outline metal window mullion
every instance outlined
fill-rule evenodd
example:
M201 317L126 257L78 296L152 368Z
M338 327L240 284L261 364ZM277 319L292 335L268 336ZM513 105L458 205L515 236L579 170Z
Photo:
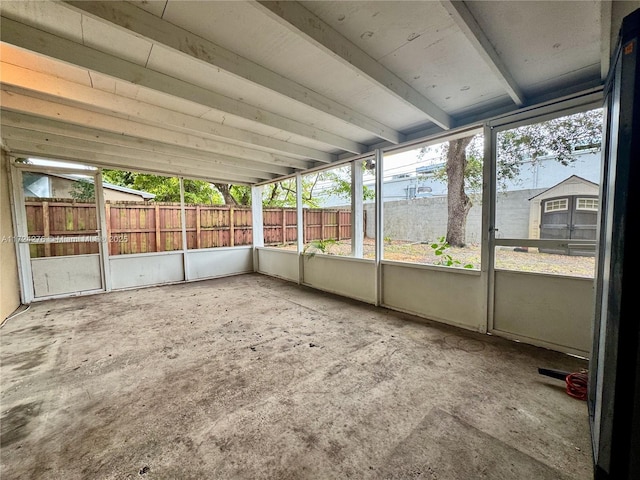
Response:
M485 311L486 315L486 328L490 333L494 328L494 314L495 276L494 272L495 264L495 242L497 171L496 146L497 131L488 124L484 126L484 152L482 206L482 220L481 265L481 277L486 295Z
M362 160L355 160L351 165L351 240L351 253L354 258L363 258L364 228L364 223L363 219L364 213L363 181Z
M383 161L384 155L382 149L376 149L375 154L376 193L375 202L375 210L376 214L375 225L375 256L376 278L376 306L382 305L383 301L383 290L382 261L384 257L384 244L383 237L384 233L383 222L383 212L384 184L383 179L384 175L383 166Z
M99 250L101 262L101 269L103 285L104 290L108 292L112 290L112 286L110 272L109 251L110 239L106 237L108 230L106 222L106 210L102 176L102 169L99 169L94 176L94 188L98 218L100 227L99 244Z
M185 282L190 280L189 275L189 269L187 241L186 222L186 214L184 188L184 178L179 176L180 196L181 224L182 244L184 278Z
M296 201L297 229L297 242L298 264L298 284L304 284L304 257L303 253L304 247L304 228L303 221L304 223L303 208L303 182L301 173L297 173L295 177L296 181Z

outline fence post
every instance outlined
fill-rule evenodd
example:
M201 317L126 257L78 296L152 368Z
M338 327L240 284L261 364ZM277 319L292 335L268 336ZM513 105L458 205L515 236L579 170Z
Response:
M105 202L105 218L106 230L105 234L107 242L109 255L113 254L112 249L113 251L113 244L111 241L111 220L110 222L111 216L111 206L109 202Z
M325 238L324 232L325 218L325 214L326 212L323 208L320 213L320 231L321 229L320 236L321 238L319 239L324 240Z
M196 217L195 222L196 220L196 248L199 249L201 248L201 212L200 205L196 205L196 209L195 213Z
M43 226L43 235L46 240L50 235L50 223L49 206L49 202L44 201L42 204ZM45 241L44 246L44 253L45 257L51 257L51 244L47 241Z
M286 245L287 240L286 229L286 208L282 206L282 243Z
M229 210L230 233L230 246L234 247L235 243L235 211L231 206Z
M159 252L164 250L165 249L161 249L161 242L160 219L160 215L159 204L155 203L155 232L156 252Z
M339 210L336 211L337 219L337 239L339 242L341 238L340 233L341 235L341 211Z

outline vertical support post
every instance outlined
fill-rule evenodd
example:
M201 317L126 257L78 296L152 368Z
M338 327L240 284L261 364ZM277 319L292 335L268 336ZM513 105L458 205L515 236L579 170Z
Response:
M304 284L304 257L303 253L304 247L304 228L303 205L303 188L302 175L299 173L296 174L296 202L297 224L297 250L299 261L299 273L298 284Z
M196 219L195 217L196 225L196 249L200 249L202 245L201 232L201 209L200 205L196 205L195 210Z
M42 207L43 229L43 235L46 240L50 237L50 223L49 206L49 202L44 201L46 202L42 202ZM45 257L51 257L51 243L45 240L44 247L44 252Z
M155 203L155 236L156 252L162 251L161 250L161 237L160 220L160 216L159 205Z
M186 211L184 197L184 178L179 176L180 192L181 225L183 258L184 280L189 282L189 269L187 241L186 222Z
M252 224L253 268L254 272L259 272L258 251L257 249L264 246L264 227L262 202L263 186L251 186L251 193Z
M351 252L353 257L358 258L363 258L364 230L364 218L363 197L364 199L362 160L356 160L351 163L351 240Z
M94 189L97 205L96 205L99 224L100 226L98 231L99 249L101 261L101 266L103 285L105 291L110 292L112 288L110 273L109 253L110 243L110 231L107 222L105 202L102 175L102 169L99 168L94 178Z
M230 207L229 211L230 239L230 245L232 248L235 244L235 211L233 207Z
M484 126L484 155L483 178L482 208L481 277L482 284L487 295L484 307L487 315L485 329L491 333L494 323L494 299L495 283L494 279L495 251L496 192L497 184L496 176L497 158L496 141L498 132L487 122Z
M384 155L381 149L375 149L375 177L376 181L375 204L376 219L375 224L375 254L376 276L376 306L383 305L383 287L382 264L384 249L384 243L383 238L384 234L383 221L384 192L383 191L384 186L383 177L384 172L383 159Z

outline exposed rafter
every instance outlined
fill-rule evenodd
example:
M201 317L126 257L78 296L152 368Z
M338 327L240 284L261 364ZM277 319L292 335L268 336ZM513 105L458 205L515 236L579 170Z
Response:
M69 1L65 4L79 9L82 13L109 25L116 25L143 38L189 57L227 72L277 93L289 99L302 103L331 116L362 129L379 138L397 143L402 137L397 131L383 124L276 73L209 41L130 4L123 2L101 2ZM352 153L362 153L367 150L364 145L345 139L341 143L340 148Z
M4 132L11 132L11 128L26 130L30 130L48 135L54 135L67 138L71 141L75 139L126 148L156 155L163 155L202 162L210 166L217 165L238 171L245 171L252 176L259 176L286 175L292 173L293 169L265 163L256 162L240 158L216 154L193 149L189 149L155 141L146 140L142 141L138 138L96 130L92 128L64 123L58 121L2 110Z
M31 141L17 140L9 140L5 142L9 153L15 156L28 156L58 160L66 160L75 162L82 161L95 166L128 170L133 169L137 171L174 176L175 175L196 179L202 179L211 182L216 182L242 184L250 184L255 182L242 177L230 175L222 175L214 169L204 171L195 169L189 165L171 164L150 161L136 157L127 157L119 155L113 155L55 145L48 142L39 143Z
M145 87L189 101L245 119L318 141L340 148L337 144L342 137L241 102L175 78L146 68L133 63L62 38L15 21L2 17L0 27L2 31L2 40L15 46L22 48L127 82ZM329 163L337 159L336 155L316 150L313 160Z
M36 145L41 144L72 149L83 152L92 152L135 160L131 167L135 167L137 162L144 161L169 165L180 165L190 168L194 171L214 171L218 174L233 178L238 181L249 182L253 179L269 179L275 177L271 174L246 170L238 166L234 167L205 160L199 160L134 148L74 138L68 136L40 132L32 130L5 126L2 134L9 145L14 141L27 142Z
M494 74L503 86L516 105L521 106L525 104L526 100L524 95L520 88L504 64L490 41L468 8L463 1L453 0L442 0L441 3L450 15L458 27Z
M94 111L107 110L122 118L139 121L143 124L170 127L178 131L246 147L279 154L287 154L299 159L305 159L319 155L314 149L284 141L199 118L119 95L72 82L55 76L1 62L2 76L2 83L81 104Z
M426 114L432 122L444 129L452 128L453 121L447 113L369 55L299 3L292 1L281 2L262 1L251 3L290 30L302 36L322 50L330 54L360 74L366 77L398 98Z
M309 168L315 164L311 162L280 156L270 153L215 141L167 129L118 118L102 113L94 112L72 106L61 104L15 92L4 87L0 94L0 100L3 110L26 113L31 115L54 119L77 125L90 125L99 131L109 132L136 137L141 141L149 140L212 153L246 159L264 163L300 169Z

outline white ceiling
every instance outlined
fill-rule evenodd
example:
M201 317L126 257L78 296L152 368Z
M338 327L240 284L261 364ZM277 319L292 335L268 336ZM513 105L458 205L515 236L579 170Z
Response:
M206 1L64 2L3 0L0 4L2 23L0 32L2 145L12 154L72 160L233 183L257 183L334 162L385 144L392 144L462 126L544 100L601 86L607 71L609 54L619 16L640 6L637 2L563 1L342 1L284 2Z

